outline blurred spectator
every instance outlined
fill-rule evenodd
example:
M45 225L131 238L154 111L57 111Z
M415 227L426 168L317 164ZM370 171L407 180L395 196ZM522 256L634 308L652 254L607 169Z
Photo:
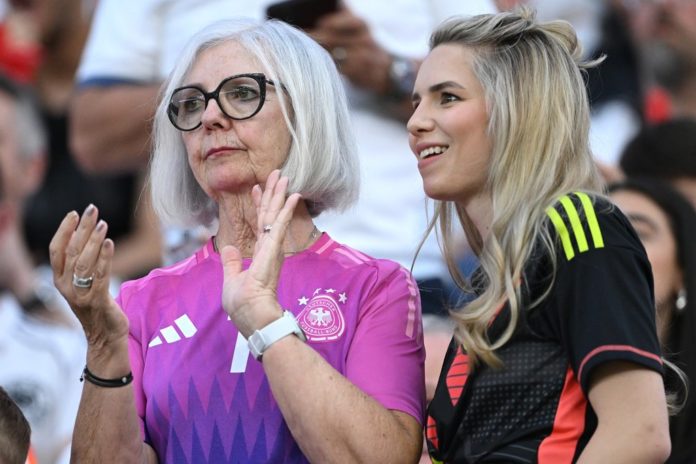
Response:
M587 70L587 82L592 112L590 139L592 150L601 167L611 168L616 165L620 153L626 142L635 134L642 124L642 114L640 73L637 52L625 20L614 1L594 0L579 2L575 0L512 0L498 2L502 8L509 9L520 4L526 4L536 9L540 20L545 21L560 19L570 22L577 31L586 58L597 58L604 55L606 59L597 67Z
M324 17L310 33L331 52L345 78L361 157L361 199L355 208L343 216L329 215L318 218L318 225L331 230L335 239L354 246L375 257L392 259L407 267L411 266L414 253L427 225L425 201L414 159L408 147L404 121L409 111L412 86L420 59L426 54L429 33L438 22L452 15L496 11L491 0L462 2L454 0L400 0L396 2L379 2L371 0L346 0L338 12ZM189 1L141 0L100 0L93 27L78 73L78 87L72 111L72 145L82 167L93 172L143 169L147 160L150 125L158 89L188 38L199 29L216 20L243 15L262 20L271 0L246 1L243 8L236 8L230 0ZM442 277L447 275L434 235L421 248L413 271L422 288L423 312L441 311ZM192 250L182 246L181 238L171 234L166 247L188 256Z
M25 10L10 8L6 1L0 1L0 50L0 72L19 82L28 83L33 81L41 59L41 46L36 42L34 17ZM19 4L21 0L10 0L12 4Z
M681 118L646 127L631 140L625 148L620 159L620 166L626 175L636 177L655 177L667 181L684 195L696 209L696 119Z
M647 81L648 91L646 103L646 112L650 122L658 122L670 117L696 116L696 2L689 0L613 0L622 7L627 15L633 38L638 46L643 66L644 77Z
M26 419L18 407L9 396L4 389L0 387L0 463L5 464L24 464L29 451L31 429Z
M642 241L653 269L657 327L659 339L664 348L667 359L676 364L686 375L690 388L684 408L670 420L672 452L668 463L696 463L696 444L693 439L696 431L696 400L693 389L696 384L696 306L696 240L696 212L687 200L667 184L655 179L630 179L610 187L610 198L628 217ZM679 379L668 379L668 390L679 390Z
M110 230L119 248L118 258L114 262L114 274L122 279L142 275L160 263L160 237L158 223L149 206L149 195L144 195L145 202L138 203L143 187L137 176L130 174L103 176L87 176L78 168L69 151L67 142L68 130L67 111L69 99L74 87L74 76L88 31L90 16L83 11L83 0L33 0L29 2L12 1L9 16L21 16L30 20L31 33L42 50L42 59L36 71L34 82L44 124L48 132L48 156L45 176L39 190L27 203L24 215L24 235L35 262L48 263L48 245L53 233L67 211L74 210L81 211L91 202L100 204L100 210L110 225Z
M0 383L20 407L32 427L32 444L40 464L67 463L69 459L69 445L81 391L81 385L78 380L86 354L86 342L64 302L49 282L50 277L42 276L33 265L20 232L23 204L40 182L40 171L45 145L39 117L27 94L5 78L0 78L0 169L2 179L0 191L0 367Z

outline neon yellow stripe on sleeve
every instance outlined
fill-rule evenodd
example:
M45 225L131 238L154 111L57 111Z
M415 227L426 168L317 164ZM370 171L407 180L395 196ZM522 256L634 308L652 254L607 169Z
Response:
M588 195L582 192L575 192L575 195L581 200L590 230L595 248L603 248L604 244L602 235L593 205Z
M566 195L561 198L560 200L567 214L571 224L579 250L581 253L588 250L588 245L586 236L583 228L576 208L571 199Z
M574 251L570 239L569 233L567 229L563 220L559 214L553 207L548 207L546 212L549 217L554 225L560 237L563 248L567 259L570 260L574 257Z

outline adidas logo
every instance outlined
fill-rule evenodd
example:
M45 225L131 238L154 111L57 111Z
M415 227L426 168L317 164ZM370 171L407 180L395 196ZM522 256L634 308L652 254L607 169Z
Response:
M160 335L155 336L148 345L150 348L164 343L171 344L179 341L183 338L191 338L197 331L197 329L188 316L185 313L184 315L175 320L173 325L168 326L160 330Z

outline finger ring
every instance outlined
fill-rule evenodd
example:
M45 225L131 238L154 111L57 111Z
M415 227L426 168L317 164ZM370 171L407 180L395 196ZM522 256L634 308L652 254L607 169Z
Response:
M93 280L93 276L85 277L80 277L75 274L73 274L72 282L73 286L80 288L89 288L92 286Z
M338 46L331 49L331 54L335 61L337 62L341 62L345 60L347 58L348 54L346 48Z
M263 232L265 233L269 233L271 231L272 227L272 225L265 225L263 228Z

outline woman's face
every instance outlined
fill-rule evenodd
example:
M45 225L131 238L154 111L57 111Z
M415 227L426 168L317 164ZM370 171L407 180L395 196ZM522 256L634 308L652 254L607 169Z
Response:
M201 119L202 125L194 130L181 133L188 155L189 163L196 179L207 194L217 201L226 193L240 193L248 190L256 184L263 184L271 171L283 165L291 145L291 137L282 114L279 99L284 97L281 90L272 85L267 85L265 101L259 112L248 120L233 120L223 113L214 99L209 100ZM208 92L215 90L223 79L238 74L263 72L262 67L254 57L235 42L227 42L206 50L200 54L182 85L195 85Z
M611 194L611 199L622 211L630 221L645 247L653 271L655 299L656 298L658 335L663 342L666 338L671 312L673 308L676 294L682 286L682 278L677 259L677 245L671 229L667 214L653 201L643 194L632 190L620 190Z
M457 201L464 205L483 191L486 182L492 143L487 131L488 117L483 87L473 73L473 52L465 47L453 44L442 44L433 49L423 63L416 79L414 91L414 112L408 123L410 147L416 156L425 191L428 196L435 199Z

